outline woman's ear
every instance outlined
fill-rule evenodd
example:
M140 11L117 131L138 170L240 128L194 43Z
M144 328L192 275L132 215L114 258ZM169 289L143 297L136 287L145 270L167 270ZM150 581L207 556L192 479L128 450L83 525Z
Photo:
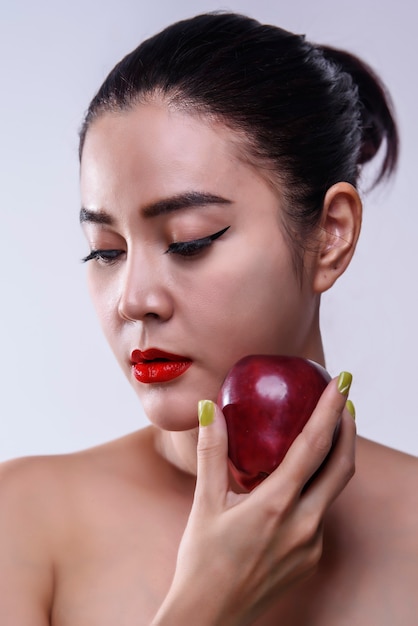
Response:
M358 192L350 183L340 182L331 187L325 195L322 218L319 235L320 243L317 256L317 263L313 284L314 292L322 293L329 289L343 273L351 261L360 234L362 215L362 204Z

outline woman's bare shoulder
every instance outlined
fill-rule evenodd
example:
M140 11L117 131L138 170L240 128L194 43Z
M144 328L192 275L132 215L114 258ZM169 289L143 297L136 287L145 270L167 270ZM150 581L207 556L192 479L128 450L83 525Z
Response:
M43 564L42 571L48 571L48 563L53 562L56 555L62 553L63 547L87 518L93 520L105 514L121 484L135 487L138 483L134 459L145 455L147 434L134 433L120 439L82 451L66 454L24 457L0 463L0 553L9 552L15 560L21 555L24 561L24 555L35 563Z
M65 499L56 468L57 464L46 457L27 457L4 462L0 466L0 561L2 565L0 573L0 614L10 616L10 624L31 623L42 626L48 623L49 608L52 600L54 574L53 567L57 541L64 518L63 506Z
M6 496L9 491L12 495L22 490L28 494L33 493L35 498L41 485L46 490L50 490L52 495L55 488L58 494L62 493L69 482L76 483L87 478L109 470L114 472L123 471L131 467L132 462L137 462L146 451L152 448L150 429L145 428L111 441L69 453L28 456L12 459L0 463L0 489Z
M416 484L418 480L418 457L373 441L359 437L357 449L357 458L360 471L367 471L371 478L381 478L383 474L389 482L401 478L408 483L410 482Z
M24 457L0 463L0 575L0 614L10 614L13 624L33 623L40 626L49 623L48 616L52 600L55 567L78 550L82 538L92 539L98 526L119 504L117 496L120 491L127 492L129 497L133 493L125 486L136 485L134 459L144 457L149 446L149 434L139 432L105 444L70 454Z
M363 438L359 438L356 459L356 474L348 490L361 503L366 515L371 515L378 519L380 514L381 522L394 528L414 529L414 533L418 538L418 458L414 456ZM418 540L416 545L418 553Z
M38 508L45 511L50 508L52 497L60 493L63 487L58 470L61 464L58 456L29 456L6 461L0 464L0 510L4 509L10 515L14 514L24 520L37 514Z

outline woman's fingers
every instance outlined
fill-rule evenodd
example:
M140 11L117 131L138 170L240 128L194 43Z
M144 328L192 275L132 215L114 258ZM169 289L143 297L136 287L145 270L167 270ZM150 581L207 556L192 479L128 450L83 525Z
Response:
M221 509L225 502L226 495L229 489L228 466L228 442L226 424L220 408L213 402L209 400L201 400L198 407L199 421L199 431L197 449L197 479L195 493L195 502L201 507L207 507Z
M290 498L298 498L304 487L324 462L330 451L337 433L346 402L351 378L347 373L343 373L339 378L334 378L328 385L321 397L311 417L302 431L293 443L279 467L256 489L262 491L270 491L273 498L278 489L285 489ZM346 432L346 437L345 441L347 448L353 445L353 436Z
M303 493L303 500L315 499L317 512L321 515L344 488L354 473L355 433L355 422L345 407L352 376L344 372L338 378L334 378L328 385L321 397L311 417L301 433L294 442L279 467L262 483L253 492L250 499L255 505L255 500L276 502L280 510L292 507ZM213 513L228 508L228 495L230 491L228 465L228 441L225 419L219 407L209 400L204 400L199 403L199 433L197 451L197 481L195 495L195 503L201 511L210 509Z
M338 436L331 452L325 463L320 469L317 476L313 480L303 497L306 503L315 502L315 507L324 512L347 484L354 474L355 470L355 457L356 427L354 419L348 410L344 409L341 419L338 431Z

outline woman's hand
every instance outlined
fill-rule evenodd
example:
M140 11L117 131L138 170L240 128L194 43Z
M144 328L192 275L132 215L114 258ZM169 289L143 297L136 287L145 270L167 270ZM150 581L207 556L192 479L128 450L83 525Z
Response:
M227 434L225 421L219 407L207 401L201 404L201 425L199 431L197 480L193 505L179 549L176 570L171 588L152 625L197 623L201 626L249 624L262 612L289 586L314 572L322 554L323 518L328 508L344 488L354 473L355 423L345 406L347 394L339 392L337 379L333 379L326 388L312 416L278 468L249 494L237 494L230 490L227 457ZM341 417L339 436L331 450L334 432ZM305 490L305 486L328 456L327 461Z

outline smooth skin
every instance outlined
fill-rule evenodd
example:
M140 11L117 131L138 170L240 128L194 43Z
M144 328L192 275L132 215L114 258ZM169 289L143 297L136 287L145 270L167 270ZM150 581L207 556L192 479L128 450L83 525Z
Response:
M305 254L302 274L298 268L284 224L281 194L263 172L243 158L245 148L232 131L211 120L198 119L154 101L120 114L104 114L88 131L81 164L81 191L86 220L83 225L90 250L105 250L87 263L90 292L107 340L147 412L152 425L126 437L92 449L63 456L22 459L3 464L0 474L0 615L3 626L157 626L185 624L204 626L277 626L413 625L417 622L418 520L417 459L356 437L354 420L345 408L347 396L339 391L336 377L330 382L309 422L276 471L250 494L235 493L228 474L226 429L221 411L217 407L211 424L197 428L198 400L214 400L227 369L242 355L257 352L296 354L325 363L319 325L320 294L333 285L349 264L360 232L361 204L356 191L344 181L333 186L325 197L322 223ZM164 385L142 385L132 377L130 351L151 347L187 356L194 362L184 375ZM172 244L206 237L229 226L223 235L196 256L185 257L169 251ZM326 463L307 490L302 488L328 455L335 427L341 417L340 435ZM218 196L221 200L184 206L184 196L190 192ZM155 208L179 198L183 198L175 210L160 212Z

